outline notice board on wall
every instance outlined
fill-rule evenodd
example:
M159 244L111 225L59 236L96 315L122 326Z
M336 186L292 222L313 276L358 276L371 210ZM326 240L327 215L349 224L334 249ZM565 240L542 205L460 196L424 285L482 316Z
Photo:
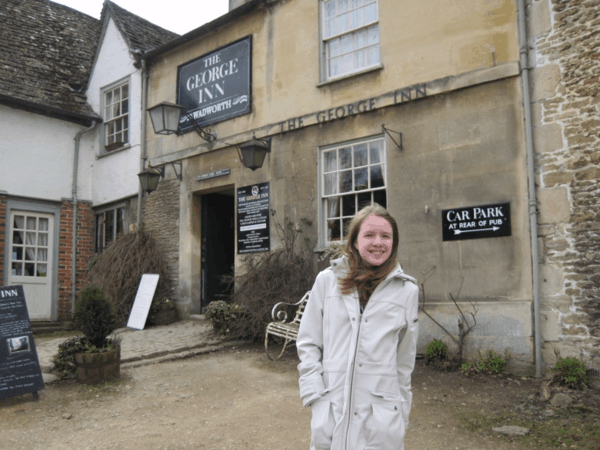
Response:
M43 378L30 324L28 311L23 286L0 286L0 399L7 397L31 393L36 396L38 391L44 388Z
M243 254L257 252L270 251L269 208L269 182L243 187L237 189L238 250L238 254Z

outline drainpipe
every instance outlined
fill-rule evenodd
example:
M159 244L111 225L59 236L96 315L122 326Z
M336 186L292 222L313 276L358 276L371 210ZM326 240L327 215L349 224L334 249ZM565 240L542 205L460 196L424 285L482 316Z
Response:
M539 250L538 245L537 202L535 180L535 161L534 157L531 106L529 79L529 55L525 0L517 0L519 27L520 53L520 64L524 106L526 141L527 164L529 199L529 209L531 244L534 308L534 322L536 377L542 377L542 357L541 350L542 346L540 300Z
M74 314L76 293L76 274L77 252L77 191L78 169L78 165L80 141L82 135L92 130L96 126L97 122L96 120L92 120L92 124L87 128L78 132L74 138L75 142L74 150L73 167L72 198L73 205L72 218L72 270L71 293L71 313Z
M141 56L142 78L142 88L141 109L142 113L141 124L140 161L140 172L144 171L146 156L146 142L145 138L146 134L146 118L145 114L147 107L147 99L148 81L149 75L147 70L146 59ZM138 230L141 228L141 213L143 193L142 188L140 183L138 190L137 213L136 225Z

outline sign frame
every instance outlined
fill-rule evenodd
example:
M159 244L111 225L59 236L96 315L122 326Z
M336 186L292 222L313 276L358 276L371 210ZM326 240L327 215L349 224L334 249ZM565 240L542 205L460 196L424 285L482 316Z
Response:
M192 131L194 127L187 114L192 114L198 126L203 127L231 119L252 112L252 35L249 35L204 54L199 57L178 66L176 93L177 103L183 107L180 118L179 126L177 134L183 134ZM198 102L191 97L190 81L193 77L192 83L195 89L203 86L198 93ZM241 68L245 71L241 74L228 80L233 71ZM232 57L226 63L221 57L223 52ZM210 103L205 103L202 99L206 96L211 97ZM235 50L241 51L239 58L235 58ZM212 101L212 97L219 94L223 96ZM219 78L224 81L219 85Z

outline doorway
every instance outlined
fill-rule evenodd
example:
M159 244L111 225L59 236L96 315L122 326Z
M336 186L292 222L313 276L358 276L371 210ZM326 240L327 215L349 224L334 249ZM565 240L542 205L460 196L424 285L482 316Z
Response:
M52 316L53 269L52 265L53 245L53 228L54 216L50 214L24 211L10 211L9 245L10 263L8 281L8 285L23 285L30 320L50 320Z
M235 254L235 192L234 189L201 195L202 218L201 233L202 238L201 257L201 312L203 313L210 302L217 300L223 300L232 292L232 285L223 281L223 276L234 274Z

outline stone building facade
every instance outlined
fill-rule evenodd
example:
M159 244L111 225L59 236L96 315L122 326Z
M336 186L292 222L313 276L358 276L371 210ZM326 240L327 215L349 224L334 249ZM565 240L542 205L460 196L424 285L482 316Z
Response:
M529 4L530 24L530 46L533 50L530 62L532 69L532 97L534 129L536 148L536 181L538 188L540 252L542 275L542 305L545 322L552 324L544 334L544 359L551 364L554 360L554 349L558 349L562 356L580 356L591 368L600 368L600 81L600 1L540 0Z
M217 139L206 141L185 124L176 135L155 135L149 123L145 142L150 166L181 164L181 181L170 171L162 182L178 187L178 200L169 205L172 224L161 226L165 242L178 232L178 305L181 311L198 313L217 296L206 287L217 260L207 257L213 249L232 254L221 270L236 270L260 233L248 240L247 229L272 226L262 249L280 246L272 222L252 224L245 222L245 202L267 197L278 217L297 222L308 218L314 225L303 230L318 256L331 243L342 241L346 222L364 203L382 202L398 220L401 236L399 259L406 272L426 281L427 309L445 328L455 330L457 311L450 299L461 287L459 301L464 311L477 304L477 325L467 341L466 354L476 354L477 350L511 351L514 365L530 366L534 361L532 256L528 209L527 164L516 1L458 0L442 14L430 14L433 3L408 3L400 10L390 2L373 0L353 1L253 0L234 2L230 13L144 55L149 68L148 104L197 102L187 110L198 118L230 108L234 100L251 104L242 114L226 116L207 125ZM249 170L240 161L238 147L255 138L270 138L270 150L261 169ZM235 87L250 86L246 94L228 94L229 75L242 69L242 54L247 55L251 81L235 81ZM420 321L420 351L432 338L450 339L424 314ZM475 229L488 226L491 233L476 239L462 239ZM148 202L144 214L158 215ZM245 46L247 53L234 53L235 46ZM500 236L497 224L510 225ZM465 220L471 213L477 220Z

